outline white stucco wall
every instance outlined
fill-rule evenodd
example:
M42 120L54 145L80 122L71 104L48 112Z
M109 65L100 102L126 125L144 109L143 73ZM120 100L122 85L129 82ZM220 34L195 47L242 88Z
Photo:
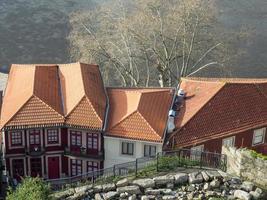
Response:
M152 145L156 146L156 151L161 153L162 149L162 143L157 143L142 141L126 139L110 137L104 136L105 159L104 164L104 168L112 167L114 164L118 164L126 162L133 161L137 158L140 158L144 156L144 145ZM122 155L121 152L122 141L129 142L135 143L134 144L134 155Z

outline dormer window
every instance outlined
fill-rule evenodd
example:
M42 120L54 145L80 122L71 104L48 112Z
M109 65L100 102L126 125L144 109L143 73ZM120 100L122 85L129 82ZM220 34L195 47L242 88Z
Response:
M253 137L252 146L258 145L264 143L266 128L260 128L262 129L258 129L254 130Z

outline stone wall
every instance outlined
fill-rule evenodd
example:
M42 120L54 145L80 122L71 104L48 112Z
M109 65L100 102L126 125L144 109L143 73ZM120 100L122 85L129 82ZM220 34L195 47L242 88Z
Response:
M244 179L252 181L265 189L267 189L267 160L264 160L260 158L255 158L251 156L251 151L246 149L237 149L233 147L223 147L221 152L227 156L227 171L228 173L236 175Z

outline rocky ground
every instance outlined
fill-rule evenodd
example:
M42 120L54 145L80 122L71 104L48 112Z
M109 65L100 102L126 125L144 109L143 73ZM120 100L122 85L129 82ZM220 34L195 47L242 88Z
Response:
M266 193L260 188L255 186L252 182L244 181L237 177L233 177L221 171L216 171L207 170L203 171L198 171L187 173L175 173L158 176L151 178L146 178L131 180L125 178L115 183L108 183L100 185L87 185L78 187L55 193L52 195L56 199L79 200L109 200L113 199L124 200L155 200L209 200L221 200L225 199L232 200L230 199L250 200L267 199Z

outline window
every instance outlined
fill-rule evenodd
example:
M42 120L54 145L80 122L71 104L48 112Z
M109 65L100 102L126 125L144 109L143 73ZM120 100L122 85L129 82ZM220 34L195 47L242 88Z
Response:
M87 145L88 149L94 150L98 150L98 134L92 133L88 133L87 136Z
M134 143L122 142L122 154L127 155L133 155L134 153Z
M204 150L204 145L201 145L197 146L191 148L191 153L190 158L193 160L201 160L201 155Z
M71 131L71 145L74 146L81 146L82 135L81 132L77 131Z
M16 131L18 132L11 132L11 145L14 146L21 146L22 144L22 132L20 131Z
M98 162L90 161L88 161L87 164L87 172L97 171L99 169L99 165Z
M29 131L30 139L30 144L33 145L39 145L40 143L40 130L31 130Z
M58 129L48 129L47 132L47 140L48 144L54 144L59 142L59 140Z
M231 136L233 137L224 138L222 142L223 145L229 147L234 147L235 145L235 136Z
M155 157L156 155L156 146L148 145L144 145L144 157Z
M82 160L77 160L71 159L71 175L74 176L82 174Z
M258 145L264 143L265 134L266 130L266 128L262 128L260 129L254 130L253 139L252 145L255 146L253 145Z

